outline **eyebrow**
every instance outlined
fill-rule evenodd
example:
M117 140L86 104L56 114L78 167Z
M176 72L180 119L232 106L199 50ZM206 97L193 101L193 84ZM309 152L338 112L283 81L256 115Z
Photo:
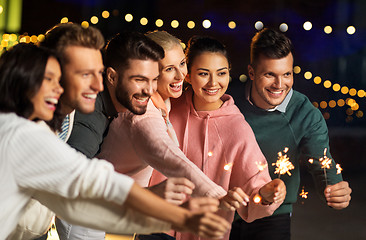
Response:
M228 69L228 67L224 67L219 69L215 70L217 71L219 71L223 70ZM209 71L209 69L201 68L196 69L199 70Z

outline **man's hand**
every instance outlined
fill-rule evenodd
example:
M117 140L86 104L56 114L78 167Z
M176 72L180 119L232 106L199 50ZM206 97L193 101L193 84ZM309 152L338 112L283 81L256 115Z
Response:
M201 211L215 212L218 210L219 204L219 200L212 198L205 197L202 197L198 198L192 198L187 201L182 205L181 206L193 212L203 212Z
M249 197L242 189L238 187L234 187L234 188L229 190L227 194L222 198L220 200L220 207L227 210L234 211L240 207L242 205L246 207L249 201Z
M190 212L185 221L184 226L172 226L173 229L177 231L188 231L193 233L201 237L208 238L222 238L225 233L227 232L231 225L224 219L210 212L204 212L198 213Z
M188 198L186 197L191 195L195 186L192 182L185 178L169 178L164 181L158 184L148 188L151 191L163 198L167 201L176 205L180 205L181 204Z
M281 179L277 178L268 183L261 188L260 187L259 193L262 198L262 202L265 203L278 203L284 201L284 200L286 196L286 187L284 183Z
M335 209L339 210L348 207L349 204L351 199L351 194L352 190L349 186L348 182L344 181L343 181L333 185L328 185L324 191L324 193L327 203L327 205Z

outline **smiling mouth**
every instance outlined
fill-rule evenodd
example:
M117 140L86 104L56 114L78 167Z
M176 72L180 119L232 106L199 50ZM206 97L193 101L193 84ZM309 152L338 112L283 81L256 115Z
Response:
M272 89L272 91L268 89L265 89L272 95L277 96L281 95L284 91L285 90L277 90L273 91Z
M220 89L203 89L206 94L211 95L216 95L218 93Z
M169 84L170 88L174 91L180 91L182 89L183 81L178 82Z
M147 103L150 98L151 97L134 97L137 102L141 104L147 104Z
M83 98L84 96L85 98L95 100L97 98L97 94L93 93L94 94L83 94Z

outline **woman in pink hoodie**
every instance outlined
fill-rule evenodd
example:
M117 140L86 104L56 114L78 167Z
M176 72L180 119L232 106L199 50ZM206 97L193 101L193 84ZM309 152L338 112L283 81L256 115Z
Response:
M186 54L188 71L186 79L192 86L178 99L172 99L172 107L170 118L175 130L181 148L185 155L201 169L208 177L229 192L224 203L234 203L230 206L225 204L221 207L231 209L233 205L244 220L250 222L256 219L271 215L284 199L286 194L286 189L282 180L278 179L271 181L265 159L257 143L252 130L235 104L231 96L225 94L229 81L229 63L225 47L215 39L204 37L194 37L190 40ZM218 213L230 222L233 220L234 212L222 209ZM199 238L187 233L177 233L175 238L188 240ZM262 201L258 203L253 202L255 196L260 196ZM228 232L223 239L229 239ZM242 202L239 207L238 202Z

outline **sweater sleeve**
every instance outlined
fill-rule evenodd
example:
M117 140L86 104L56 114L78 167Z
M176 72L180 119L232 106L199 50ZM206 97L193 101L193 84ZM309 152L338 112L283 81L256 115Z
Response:
M117 205L106 201L102 199L89 199L81 198L69 199L51 194L46 192L38 192L34 197L40 201L41 203L54 210L57 215L70 223L87 227L94 229L98 229L108 232L106 233L121 234L131 234L136 233L143 234L147 234L155 232L161 232L168 231L172 227L168 223L152 218L126 207Z
M14 174L17 183L20 188L36 192L47 192L69 198L75 198L79 196L86 198L102 198L119 204L123 204L128 194L133 183L132 179L124 175L116 173L112 165L106 161L96 159L88 160L83 154L79 153L60 140L48 130L34 124L25 126L15 132L9 142L8 149L9 158L15 160L12 161Z
M211 180L193 163L189 160L169 136L164 120L161 115L155 114L150 114L149 116L139 117L137 115L131 125L131 138L137 154L146 162L161 173L168 177L185 177L190 180L195 184L195 191L198 195L219 198L226 195L226 191L220 186L216 184Z
M242 188L245 193L249 195L250 201L247 207L242 206L242 207L236 210L242 218L247 222L251 222L257 219L272 215L273 213L282 203L274 203L270 205L264 205L260 203L254 203L254 198L258 193L260 188L272 180L271 179L268 170L267 162L260 149L256 141L254 134L252 130L246 121L240 125L243 126L241 134L242 142L237 150L234 163L232 167L232 172L230 182L230 188L237 186ZM235 138L235 133L233 133L233 137ZM234 131L238 132L238 128Z
M310 108L306 117L302 124L306 130L304 129L305 134L303 136L300 143L301 158L305 163L308 167L309 171L313 177L319 193L322 197L325 186L325 184L332 185L342 181L342 175L337 173L336 164L332 157L330 153L329 142L328 129L325 121L323 117L320 112L314 108ZM320 158L324 157L325 155L332 160L329 169L321 168ZM313 159L312 163L309 162L309 159ZM328 178L325 181L325 175ZM326 174L323 172L326 171Z

